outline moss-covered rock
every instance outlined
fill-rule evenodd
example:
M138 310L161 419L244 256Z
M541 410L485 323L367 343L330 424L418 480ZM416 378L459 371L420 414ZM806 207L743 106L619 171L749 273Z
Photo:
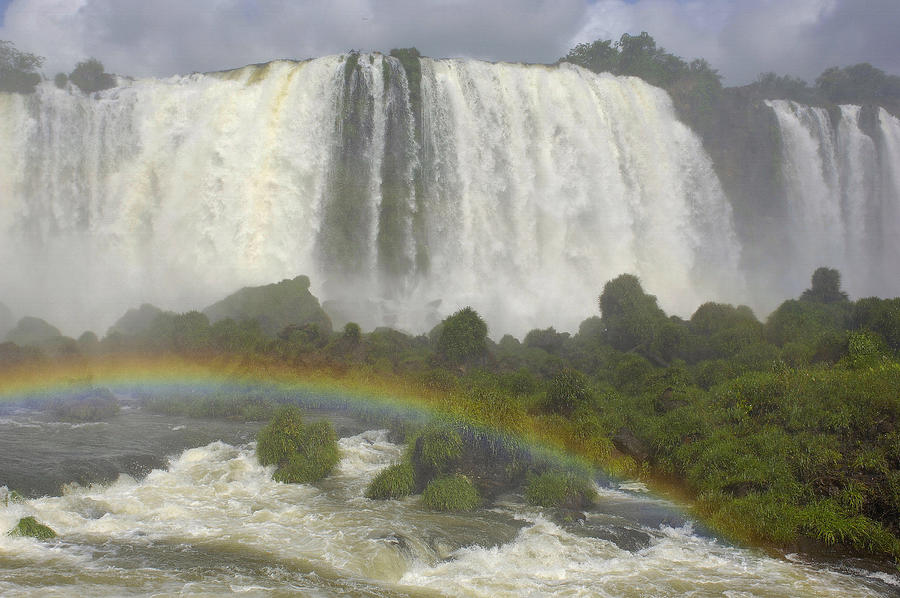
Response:
M414 470L409 462L403 462L387 467L378 473L366 489L365 496L370 499L389 499L400 498L412 494L415 488Z
M20 519L18 523L9 533L10 536L30 537L42 540L52 539L57 536L56 532L49 527L39 522L33 516L29 516Z
M589 480L571 473L547 471L542 474L530 477L525 488L525 497L527 502L533 505L547 507L559 507L571 510L584 508L593 504L596 498L596 493Z
M428 424L410 444L408 457L413 469L418 489L423 488L428 482L436 477L449 472L459 462L463 452L463 442L458 432L450 425L438 424Z
M308 276L299 276L291 280L285 279L278 283L255 287L246 287L202 310L212 323L228 318L238 322L246 320L257 320L263 332L271 338L290 325L301 326L305 324L312 324L328 335L332 330L331 320L321 307L317 298L309 292L310 282Z
M40 318L30 317L23 317L16 325L6 336L6 340L21 346L39 347L62 338L60 330Z
M463 511L471 511L478 507L481 501L478 493L475 487L467 477L459 474L432 480L425 489L422 495L422 499L425 506L433 510L458 512Z
M131 336L141 334L151 329L156 318L165 313L173 315L172 312L166 312L159 308L150 304L143 304L139 307L130 309L113 324L108 330L107 335L111 335L117 333L126 336Z
M288 405L279 409L272 421L259 432L257 450L258 461L263 465L278 465L272 477L277 481L288 483L311 483L319 480L330 474L340 459L340 453L334 428L328 421L321 421L304 426L300 409L295 406Z

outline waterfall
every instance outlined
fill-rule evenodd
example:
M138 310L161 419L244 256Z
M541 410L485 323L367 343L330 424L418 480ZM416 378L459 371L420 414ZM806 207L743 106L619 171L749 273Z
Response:
M384 323L421 332L457 309L470 304L487 319L494 337L550 325L570 331L596 310L596 298L606 281L624 272L636 273L667 310L687 316L705 299L740 300L744 292L731 210L698 137L677 119L668 94L635 78L596 74L567 64L552 67L457 60L414 59L355 53L300 62L280 61L218 73L130 81L90 97L44 83L31 97L0 93L0 298L18 313L44 316L74 335L87 326L99 332L128 308L145 301L176 310L199 309L241 286L268 283L305 272L337 323L352 319L368 327ZM842 214L833 206L805 226L838 230Z
M775 113L780 129L782 144L782 170L787 201L787 222L781 224L793 250L787 258L796 287L786 291L789 296L799 293L811 272L818 266L836 267L841 271L845 287L854 298L871 295L892 296L900 292L897 280L900 246L898 238L898 201L900 197L900 183L895 174L900 163L898 148L900 121L882 109L877 110L877 127L864 127L861 106L842 105L834 116L822 107L807 106L784 100L766 101ZM773 259L784 260L786 256L773 256Z

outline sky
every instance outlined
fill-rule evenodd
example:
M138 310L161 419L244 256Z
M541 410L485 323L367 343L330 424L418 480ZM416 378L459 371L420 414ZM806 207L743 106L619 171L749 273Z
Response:
M900 0L253 0L0 0L0 39L14 42L19 49L46 57L45 75L70 71L78 61L95 56L112 72L139 77L219 70L280 58L308 58L357 49L367 51L415 46L426 56L474 58L497 61L552 63L579 42L618 38L624 33L650 32L660 46L686 59L703 57L719 70L728 86L752 82L760 72L772 71L813 81L825 68L867 62L900 76Z

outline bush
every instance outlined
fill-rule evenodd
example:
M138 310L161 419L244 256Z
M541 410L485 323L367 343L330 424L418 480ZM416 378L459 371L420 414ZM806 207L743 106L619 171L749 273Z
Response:
M587 380L584 375L574 369L566 368L559 372L550 382L546 394L546 404L549 412L569 416L580 407L590 404L592 396Z
M436 350L441 359L453 365L464 365L480 361L486 353L487 325L478 313L470 307L466 307L445 319L440 326Z
M17 50L12 42L0 40L0 92L33 93L41 80L41 76L35 71L43 64L44 58Z
M424 491L422 497L424 505L431 509L441 511L472 511L480 505L480 498L476 489L472 483L467 477L458 474L437 479L430 482Z
M392 499L404 497L413 493L415 484L414 475L412 467L407 461L389 466L378 473L370 483L365 492L366 499Z
M114 76L105 72L104 68L101 62L93 57L85 61L79 62L69 76L69 80L83 92L88 94L114 87L116 83Z
M57 534L49 526L39 523L34 517L30 516L19 519L18 524L7 534L11 536L30 537L42 540L54 538Z
M530 477L525 488L525 499L530 504L545 507L560 507L570 509L581 509L590 505L596 500L596 493L589 480L571 473L547 471L539 475Z
M257 450L258 461L263 465L278 465L272 479L286 483L311 483L319 480L330 474L340 459L337 437L332 425L325 420L308 425L303 424L300 408L289 405L279 409L272 421L259 432Z

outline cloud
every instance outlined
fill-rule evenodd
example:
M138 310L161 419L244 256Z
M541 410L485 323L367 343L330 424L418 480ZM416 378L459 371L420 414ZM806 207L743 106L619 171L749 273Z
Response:
M616 39L622 32L637 33L647 31L668 50L687 59L704 57L726 77L726 84L742 84L753 80L759 73L769 71L799 76L811 81L827 67L869 62L889 72L900 74L900 4L897 0L731 0L641 0L632 4L621 0L600 0L590 7L587 24L573 39L572 43L602 38Z
M429 56L465 56L493 60L549 62L566 53L572 34L583 24L587 8L582 0L498 0L491 2L475 0L335 0L328 2L296 2L289 0L153 0L13 0L7 11L0 38L13 40L21 49L47 56L47 71L70 70L74 63L91 55L100 59L112 71L139 76L222 69L279 58L303 58L344 52L350 49L377 50L414 46Z
M726 84L744 84L766 70L812 79L828 66L867 62L900 75L900 2L896 0L344 0L321 1L259 0L0 0L0 7L9 2L0 33L0 38L14 41L20 49L46 56L45 72L68 71L87 56L99 57L111 72L140 76L216 70L279 58L304 58L344 52L350 49L377 50L414 46L430 57L459 56L493 60L553 62L578 42L619 38L623 32L649 31L661 46L687 59L703 56L726 77Z

